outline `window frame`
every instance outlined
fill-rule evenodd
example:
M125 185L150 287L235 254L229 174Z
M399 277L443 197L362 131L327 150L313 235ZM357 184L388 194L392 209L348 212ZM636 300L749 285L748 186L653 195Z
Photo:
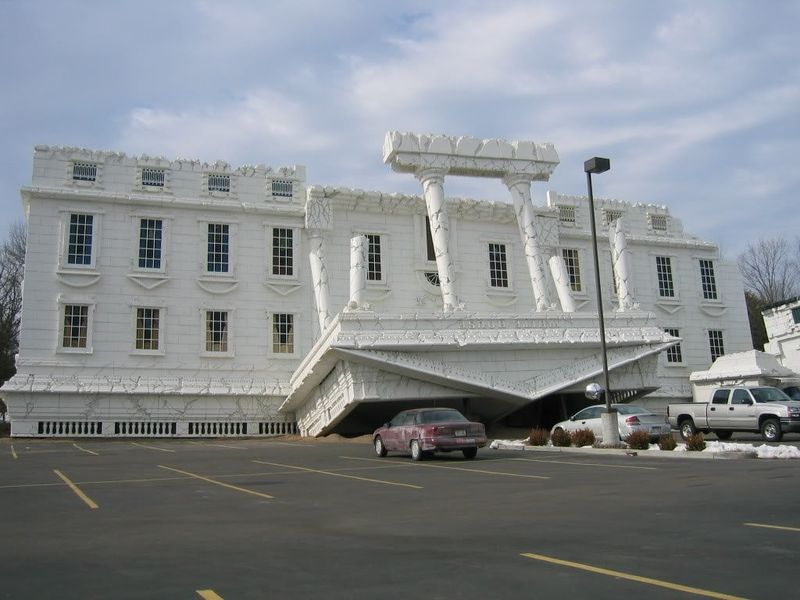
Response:
M584 281L582 265L584 264L583 248L571 246L569 247L561 247L561 257L564 263L569 279L570 292L574 295L585 296L588 292ZM577 277L579 286L576 290L573 284L573 274L570 270L570 265L565 254L568 252L574 252L577 263Z
M264 232L264 263L265 277L267 281L280 282L298 282L300 278L299 274L301 262L299 258L301 255L301 228L291 224L278 221L263 222ZM274 234L275 229L291 230L292 234L292 274L288 275L276 274L273 272L274 250L275 239Z
M80 271L96 271L100 252L100 247L103 212L75 208L61 209L60 228L60 249L58 265L59 270ZM72 219L73 215L92 216L92 225L90 259L89 264L78 264L69 262L69 253Z
M93 354L93 344L94 314L96 306L94 299L85 297L76 297L66 296L58 298L58 319L56 352L68 354ZM68 306L71 307L86 307L87 311L86 318L86 333L85 346L80 347L64 345L64 330L66 326L66 310Z
M268 354L275 358L297 358L298 354L298 343L299 339L298 330L298 322L299 324L298 314L293 312L281 312L273 310L267 312L268 322ZM291 332L288 334L291 335L291 352L276 351L276 345L275 336L282 334L276 331L276 316L287 316L291 317Z
M163 304L142 303L131 306L132 310L131 314L132 324L132 346L130 351L130 355L156 356L162 356L166 354L166 319L167 309ZM138 338L138 314L139 310L155 310L159 311L158 320L158 347L154 349L137 348Z
M716 359L725 354L724 339L724 329L707 329L707 334L708 346L712 365L716 360ZM714 340L712 340L712 333L719 334L718 336L719 346L721 350L721 353L714 357Z
M673 267L673 260L674 256L661 254L654 255L656 284L657 296L658 300L674 301L679 299L678 291L676 282L675 271ZM668 282L671 293L670 295L664 295L662 288L662 280L661 273L659 266L659 259L665 259L669 270L664 273L670 278Z
M486 252L487 268L487 286L493 291L509 291L513 290L510 259L510 248L508 243L504 241L486 241L484 247ZM502 259L500 267L502 274L498 277L493 276L494 268L493 269L492 246L502 247ZM494 279L505 279L505 285L494 285Z
M201 279L206 279L235 280L238 268L237 264L238 256L238 221L227 219L198 219L198 226L201 243L201 261L200 265L201 275ZM224 225L228 227L228 253L227 271L212 271L208 270L209 262L209 252L208 248L209 238L209 225Z
M234 357L234 333L233 328L234 312L231 308L216 306L207 306L200 309L201 334L200 351L200 357L211 358L230 358ZM226 350L209 350L208 345L209 323L208 318L210 313L222 313L226 315L225 341L226 345Z
M685 361L683 357L682 342L680 342L676 345L672 346L664 351L665 362L667 366L681 366L685 365ZM663 331L673 337L680 337L680 328L669 327L665 327ZM673 360L673 359L677 353L677 360Z
M697 262L698 276L700 284L700 297L702 302L707 303L718 303L722 301L722 297L715 267L715 260L710 258L698 257ZM710 263L711 275L711 285L713 288L714 297L707 297L706 292L706 287L704 271L703 263Z

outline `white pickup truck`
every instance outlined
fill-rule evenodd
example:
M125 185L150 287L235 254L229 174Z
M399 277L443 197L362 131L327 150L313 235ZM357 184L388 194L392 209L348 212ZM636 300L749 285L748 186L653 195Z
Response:
M800 401L791 400L785 393L774 387L756 387L731 386L714 389L710 402L697 402L674 404L668 406L667 415L671 428L680 430L681 436L685 439L699 431L706 433L713 431L720 440L729 439L733 432L760 432L766 442L779 442L785 432L800 432Z

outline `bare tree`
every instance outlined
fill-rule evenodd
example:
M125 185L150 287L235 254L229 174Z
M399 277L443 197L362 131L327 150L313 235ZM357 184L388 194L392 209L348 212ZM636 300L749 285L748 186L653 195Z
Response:
M15 222L10 227L8 236L0 248L0 383L4 382L15 374L14 358L18 349L20 320L22 304L22 284L24 273L24 269L26 245L26 228L22 222Z
M744 282L745 288L757 296L763 306L773 304L797 295L800 288L800 276L798 272L798 264L797 253L785 238L780 237L772 239L761 239L757 242L749 244L746 249L738 258L738 263Z

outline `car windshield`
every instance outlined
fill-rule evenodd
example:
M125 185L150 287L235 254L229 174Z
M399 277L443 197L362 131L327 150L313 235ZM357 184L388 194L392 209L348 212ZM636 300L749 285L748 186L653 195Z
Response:
M769 387L762 387L760 388L751 388L750 391L756 402L760 403L773 402L782 402L792 400L786 394L777 388Z
M638 414L649 414L649 411L640 406L628 405L617 405L615 407L618 413L627 415Z
M456 410L435 410L431 411L427 411L420 413L419 422L427 424L430 423L453 422L468 422L468 419Z

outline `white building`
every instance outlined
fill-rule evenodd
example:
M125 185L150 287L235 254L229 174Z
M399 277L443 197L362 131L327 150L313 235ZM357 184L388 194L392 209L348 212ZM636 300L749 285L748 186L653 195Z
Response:
M367 432L402 407L433 403L457 407L487 422L547 425L585 403L582 390L602 372L587 198L547 193L546 203L532 201L531 185L546 182L559 161L553 145L389 132L384 147L384 161L421 181L422 197L307 185L304 167L241 167L58 147L36 147L32 185L21 190L29 229L18 374L1 389L12 420L12 436L132 436L272 435L297 430L304 434ZM736 266L720 258L718 247L689 235L665 207L596 199L603 291L611 386L614 398L653 405L690 398L689 372L707 368L718 355L752 347L742 288ZM455 175L499 178L509 190L510 203L445 198L446 179Z
M768 307L762 311L768 340L765 346L765 351L775 356L782 365L790 369L796 373L800 373L800 297L796 297Z

